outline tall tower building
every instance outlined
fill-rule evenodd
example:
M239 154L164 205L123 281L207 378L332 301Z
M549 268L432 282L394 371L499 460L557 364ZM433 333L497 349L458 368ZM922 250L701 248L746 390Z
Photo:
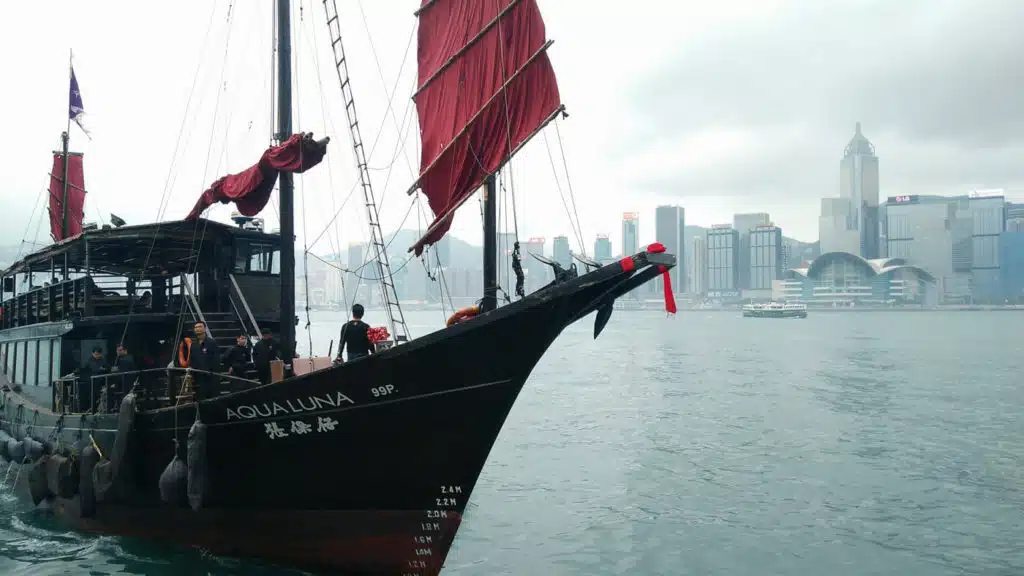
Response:
M658 206L656 210L655 219L656 229L655 240L664 245L667 251L676 256L677 260L676 266L670 271L670 275L674 292L682 292L686 290L686 279L687 275L686 258L687 248L684 241L685 217L685 209L678 206Z
M623 214L622 227L622 257L631 256L639 251L638 236L639 217L638 213L632 212L627 212Z
M858 121L855 126L855 134L846 147L840 165L840 198L847 200L850 204L848 229L857 231L859 243L859 255L868 259L878 258L880 253L879 247L880 237L879 214L879 161L873 145L861 132L861 125Z
M693 238L692 249L692 255L689 261L691 265L689 275L690 280L688 292L702 295L706 293L707 289L707 273L708 269L707 260L707 251L705 247L705 240L704 236L700 235Z
M738 280L740 289L752 289L751 279L750 240L750 232L753 228L769 224L770 218L768 213L746 213L744 214L735 214L733 218L733 227L737 232L739 245L738 256Z
M553 240L552 259L560 265L563 269L568 269L572 262L571 252L568 238L565 236L555 236Z
M716 297L732 297L738 295L738 271L737 267L738 257L738 232L728 224L714 225L707 233L706 239L707 245L707 293Z
M594 251L594 260L602 264L613 259L612 251L611 240L607 234L599 234L595 240Z

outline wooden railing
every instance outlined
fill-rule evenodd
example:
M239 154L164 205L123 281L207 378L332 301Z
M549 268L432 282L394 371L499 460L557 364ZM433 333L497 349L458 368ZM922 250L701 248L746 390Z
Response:
M148 282L129 290L130 280L126 278L95 276L81 277L33 288L2 303L2 314L0 318L0 328L5 329L34 324L67 320L82 317L120 315L131 312L142 313L177 310L174 305L183 295L184 281L175 285L172 278L168 278L168 283L164 289L160 310L154 309L154 296Z

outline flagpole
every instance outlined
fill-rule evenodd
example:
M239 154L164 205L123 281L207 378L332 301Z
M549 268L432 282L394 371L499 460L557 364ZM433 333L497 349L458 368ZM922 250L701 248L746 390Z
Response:
M69 49L69 88L73 74L73 49ZM70 131L71 118L70 107L70 93L69 95L69 105L68 110L67 129L66 131L69 135Z
M69 156L69 138L71 118L71 97L70 90L73 73L73 63L72 65L73 52L69 49L69 97L67 109L67 129L62 135L63 169L63 189L61 211L62 211L61 230L61 237L58 241L66 239L68 235L68 204L69 182L68 174Z

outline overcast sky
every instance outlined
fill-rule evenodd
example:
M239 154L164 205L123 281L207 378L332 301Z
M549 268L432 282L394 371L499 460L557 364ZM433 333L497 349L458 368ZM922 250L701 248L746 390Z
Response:
M815 241L819 197L838 195L838 162L858 120L881 157L882 196L918 193L961 193L981 187L1024 191L1024 108L1021 104L1024 2L1008 0L785 1L633 0L629 2L540 0L562 96L571 116L558 126L588 253L596 233L610 233L618 251L622 211L641 212L640 240L653 240L654 206L665 203L684 205L688 223L706 225L729 221L735 211L768 211L787 235ZM112 211L131 223L183 217L205 187L224 173L242 170L256 160L270 139L271 0L244 0L229 8L229 0L182 0L175 2L67 1L9 3L0 27L4 88L0 93L7 134L0 145L6 171L0 191L9 225L0 228L0 244L49 239L40 212L51 158L66 122L68 49L72 47L92 141L72 127L72 149L86 152L87 220L107 219ZM369 146L381 135L370 162L385 229L425 227L427 217L403 194L418 167L417 123L410 99L415 79L414 0L338 0L364 139ZM322 254L367 236L360 199L348 201L335 225L329 225L357 178L320 0L295 0L296 128L334 136L328 162L298 179L297 231ZM512 163L520 237L573 235L547 153L550 147L564 195L567 190L558 135L552 126ZM455 235L478 243L481 211L474 199L456 217ZM225 221L232 208L219 205L209 214ZM263 216L276 228L276 209L269 205Z

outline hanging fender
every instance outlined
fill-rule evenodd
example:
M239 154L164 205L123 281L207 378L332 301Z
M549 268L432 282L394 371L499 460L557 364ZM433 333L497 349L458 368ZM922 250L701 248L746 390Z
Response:
M471 319L479 314L480 309L479 306L468 306L457 311L449 317L445 325L449 327L461 322Z

